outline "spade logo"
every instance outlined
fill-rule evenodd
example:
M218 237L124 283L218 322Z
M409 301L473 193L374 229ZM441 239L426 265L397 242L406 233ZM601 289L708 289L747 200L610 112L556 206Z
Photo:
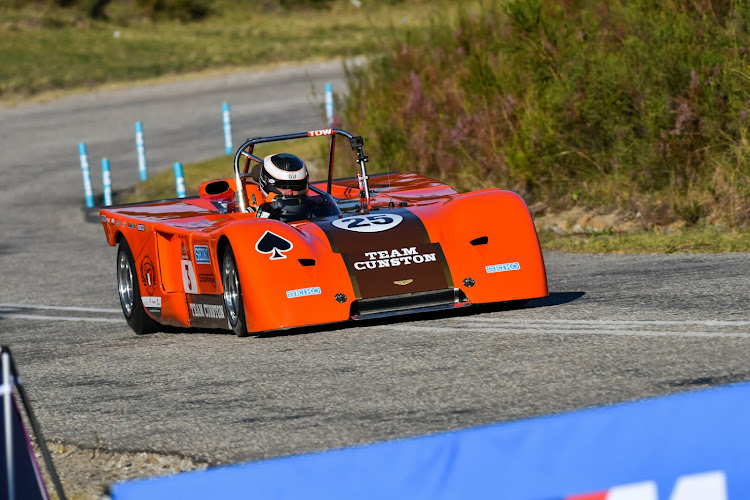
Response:
M282 253L293 249L293 243L274 233L267 230L256 243L255 247L258 252L264 254L271 254L270 260L286 259L288 257Z

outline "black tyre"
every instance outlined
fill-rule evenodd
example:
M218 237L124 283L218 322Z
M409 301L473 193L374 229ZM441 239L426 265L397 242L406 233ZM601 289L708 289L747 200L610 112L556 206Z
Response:
M118 246L117 267L117 271L118 291L122 309L126 319L129 325L136 334L140 334L151 333L157 331L159 325L152 318L148 316L142 303L140 289L133 256L126 240L122 239Z
M231 246L227 245L223 253L222 260L222 279L224 304L229 322L233 330L238 337L245 337L249 335L247 327L239 275Z

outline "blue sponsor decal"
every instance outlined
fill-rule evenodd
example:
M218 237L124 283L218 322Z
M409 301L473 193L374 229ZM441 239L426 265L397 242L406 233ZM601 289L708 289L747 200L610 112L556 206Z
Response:
M317 295L321 294L321 287L312 287L310 288L306 288L294 290L290 290L286 292L287 298L293 298L306 296Z
M194 250L195 260L196 264L211 264L209 249L206 245L194 245Z
M512 263L506 263L487 266L485 269L488 274L500 272L521 270L519 262L514 262Z

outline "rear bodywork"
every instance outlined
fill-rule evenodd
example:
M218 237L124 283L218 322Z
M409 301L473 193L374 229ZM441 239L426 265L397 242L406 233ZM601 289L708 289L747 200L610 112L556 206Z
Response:
M244 205L261 196L257 185L247 179L246 170L232 178L209 181L200 186L197 197L103 208L100 217L110 246L125 239L133 254L141 298L148 315L158 323L185 327L230 328L222 294L221 257L227 245L231 245L239 273L248 332L258 332L410 312L545 297L548 293L545 269L533 222L524 201L513 192L491 189L461 194L438 181L408 173L384 174L337 180L331 178L314 184L310 195L336 203L336 214L290 223L258 217Z

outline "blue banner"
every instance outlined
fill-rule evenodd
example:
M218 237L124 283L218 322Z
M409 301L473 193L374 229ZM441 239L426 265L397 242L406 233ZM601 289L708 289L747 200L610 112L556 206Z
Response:
M146 499L253 498L358 499L448 499L493 498L508 500L594 499L609 500L717 500L750 498L750 384L740 384L562 414L382 443L216 468L173 476L117 484L112 487L113 500Z

